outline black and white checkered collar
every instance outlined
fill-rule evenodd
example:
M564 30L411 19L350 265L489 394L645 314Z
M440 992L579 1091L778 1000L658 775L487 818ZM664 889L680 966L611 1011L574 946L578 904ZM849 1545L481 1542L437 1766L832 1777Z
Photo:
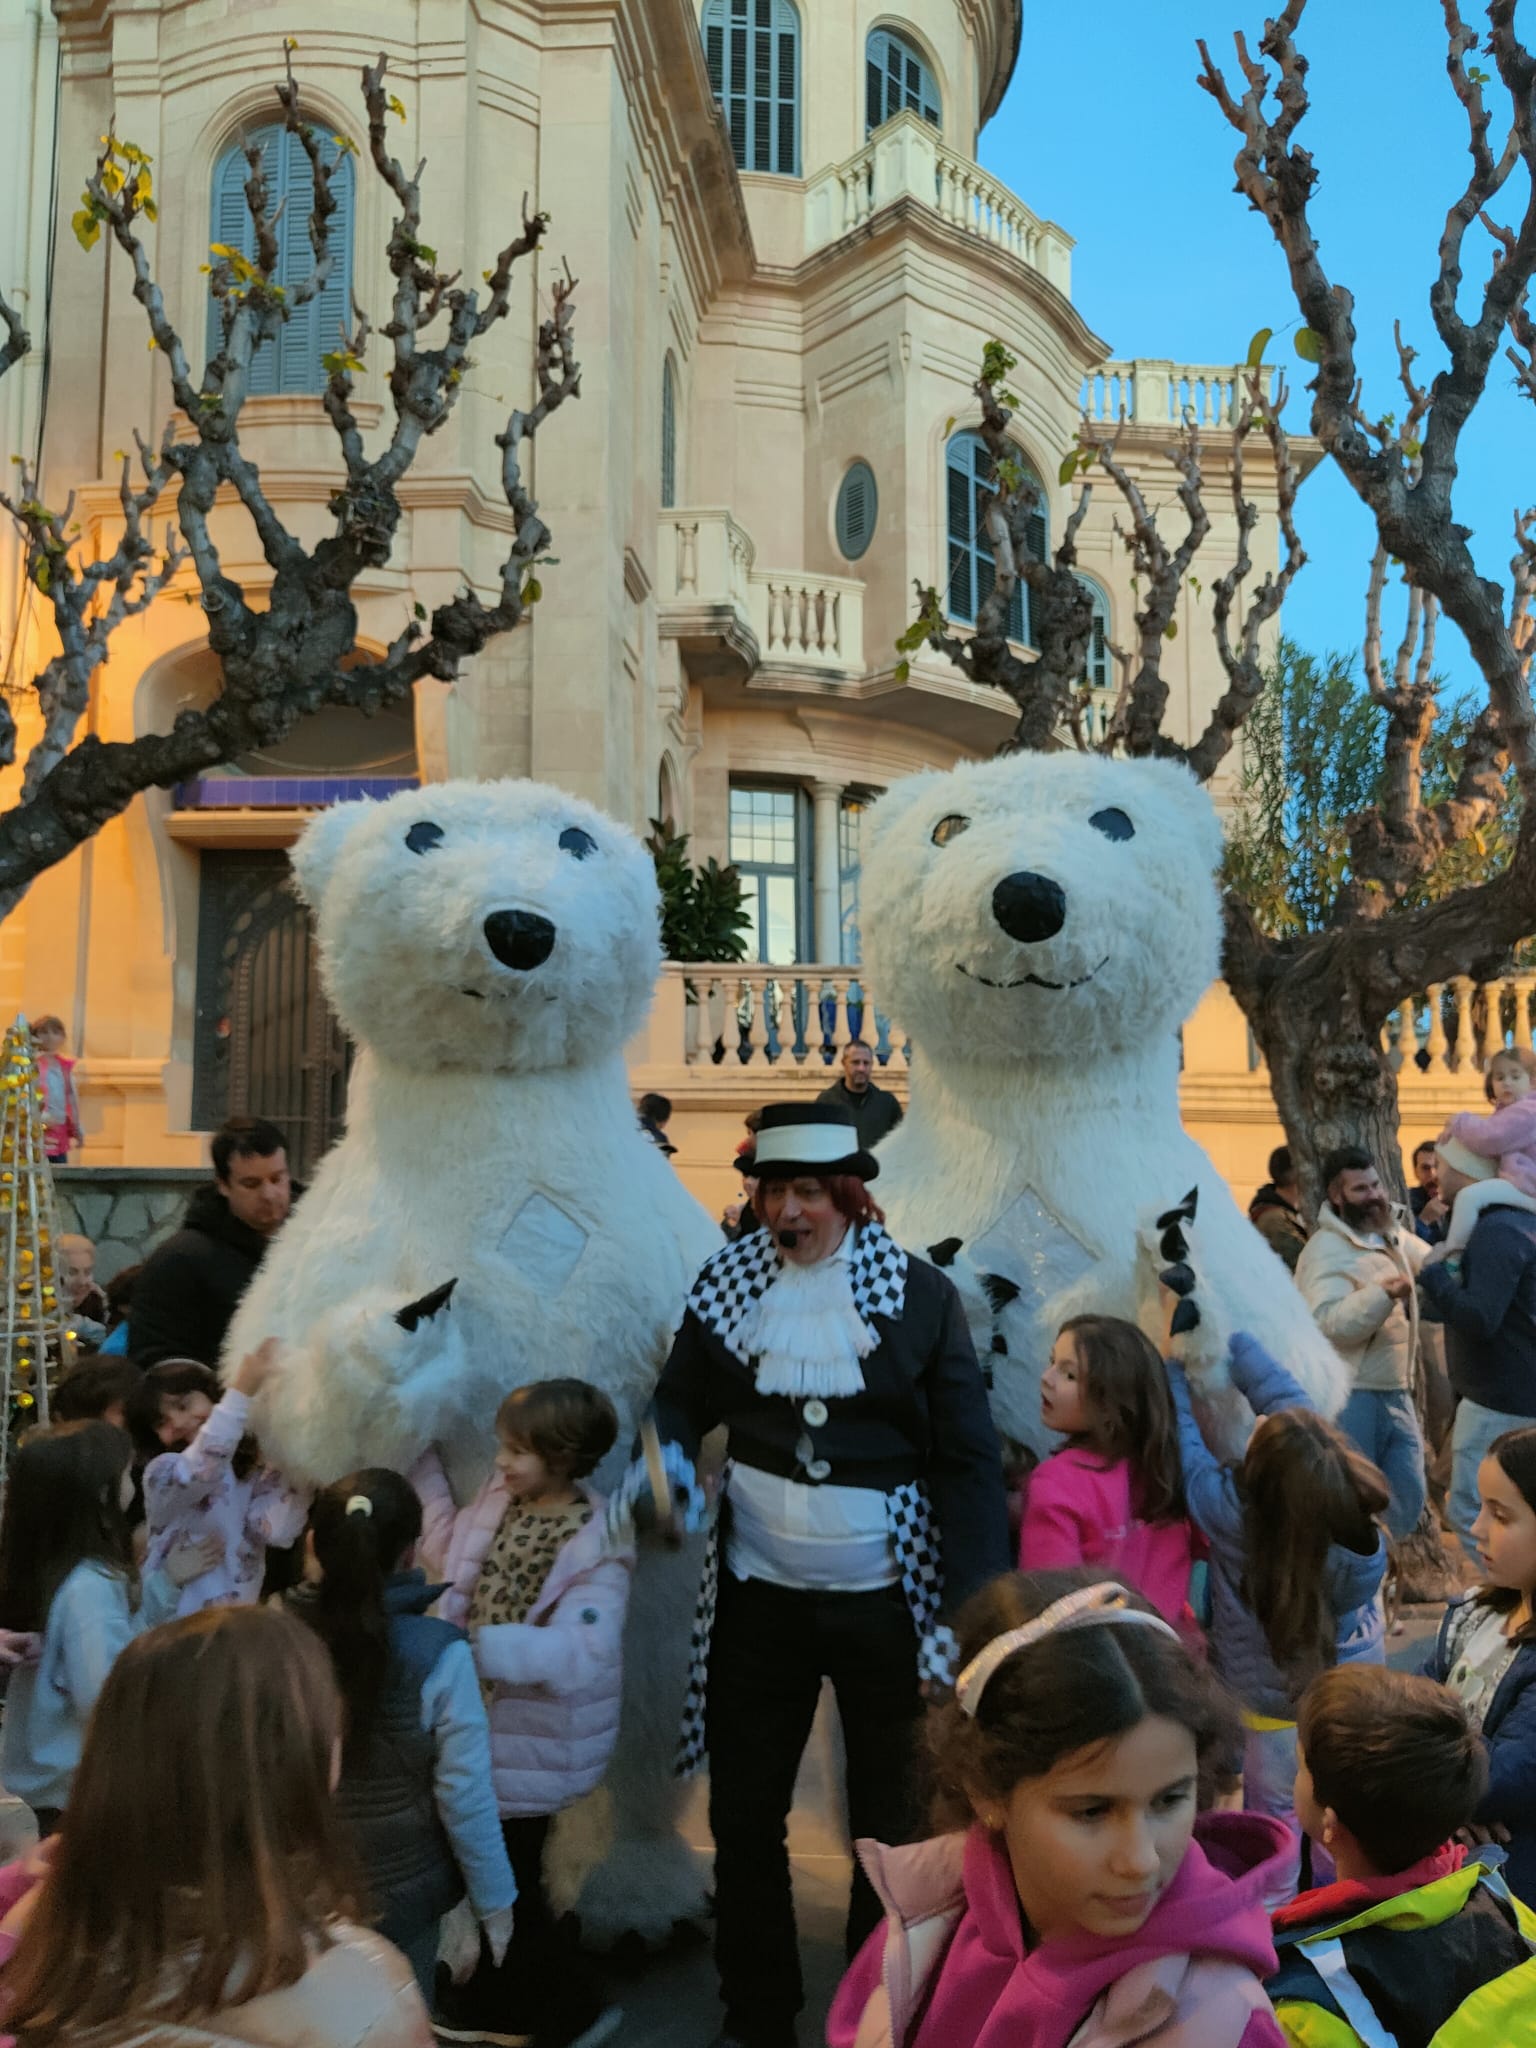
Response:
M767 1231L759 1228L713 1255L699 1271L686 1306L745 1363L750 1362L736 1349L732 1339L747 1306L771 1286L782 1268L778 1248ZM871 1222L859 1226L848 1266L855 1310L867 1323L872 1317L899 1318L904 1308L908 1256L881 1225Z

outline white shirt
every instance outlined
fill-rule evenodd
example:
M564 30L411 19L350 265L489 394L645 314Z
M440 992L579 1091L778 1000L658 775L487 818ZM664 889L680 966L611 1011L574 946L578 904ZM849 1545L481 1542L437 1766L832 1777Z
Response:
M899 1568L893 1551L884 1494L874 1489L798 1482L739 1464L732 1467L728 1487L730 1510L725 1556L726 1567L737 1579L753 1578L792 1588L858 1592L882 1589L899 1579Z

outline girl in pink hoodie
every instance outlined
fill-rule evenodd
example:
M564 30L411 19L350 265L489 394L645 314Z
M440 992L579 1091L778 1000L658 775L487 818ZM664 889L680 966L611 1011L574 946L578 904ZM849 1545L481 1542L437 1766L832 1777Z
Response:
M1027 1480L1018 1565L1023 1572L1089 1565L1141 1592L1193 1647L1203 1643L1188 1597L1193 1563L1206 1549L1186 1515L1177 1420L1163 1363L1155 1347L1137 1326L1120 1318L1082 1314L1061 1326L1042 1385L1041 1408L1044 1425L1068 1439Z
M1285 2048L1261 1980L1274 1968L1268 1916L1296 1856L1288 1828L1266 1815L1197 1814L1200 1793L1241 1750L1234 1706L1165 1621L1124 1588L1080 1572L1003 1577L973 1597L959 1617L962 1666L954 1700L934 1716L930 1731L944 1834L905 1849L860 1842L859 1854L888 1914L843 1979L828 2021L829 2048L1148 2048Z

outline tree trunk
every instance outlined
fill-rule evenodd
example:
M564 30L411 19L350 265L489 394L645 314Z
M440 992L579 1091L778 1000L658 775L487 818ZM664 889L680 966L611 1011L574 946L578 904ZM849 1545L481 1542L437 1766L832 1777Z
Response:
M1352 949L1333 933L1296 940L1229 945L1226 970L1229 986L1247 1018L1267 1067L1278 1112L1299 1171L1307 1213L1314 1216L1323 1197L1321 1163L1336 1146L1359 1145L1370 1153L1393 1200L1404 1200L1396 1075L1380 1044L1384 1019L1351 970Z

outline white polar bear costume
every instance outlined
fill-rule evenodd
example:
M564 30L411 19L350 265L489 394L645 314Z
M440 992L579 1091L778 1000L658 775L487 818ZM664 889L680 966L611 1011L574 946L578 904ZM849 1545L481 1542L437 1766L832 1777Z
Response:
M1223 847L1220 826L1205 790L1177 763L1061 753L1013 755L899 781L874 807L862 879L864 948L871 993L912 1039L911 1110L880 1150L879 1196L899 1241L920 1248L958 1237L963 1247L955 1267L984 1359L991 1349L998 1426L1039 1453L1053 1446L1039 1419L1039 1381L1060 1321L1085 1309L1145 1320L1155 1267L1137 1241L1149 1218L1198 1188L1198 1255L1204 1340L1186 1349L1222 1436L1238 1421L1220 1397L1226 1334L1248 1329L1287 1366L1327 1414L1338 1412L1348 1377L1277 1257L1239 1210L1207 1155L1184 1132L1179 1115L1179 1029L1218 972L1222 914L1213 875Z
M324 1483L366 1463L404 1469L434 1441L463 1500L490 1470L495 1409L506 1392L530 1380L572 1374L604 1387L620 1412L620 1466L700 1264L721 1243L718 1230L637 1125L621 1054L648 1008L661 959L654 863L632 832L564 791L524 781L434 784L381 802L340 805L313 821L293 851L296 884L315 914L327 995L359 1048L350 1086L348 1125L261 1266L229 1330L225 1358L236 1359L270 1333L284 1342L288 1362L254 1417L265 1454L294 1479ZM627 1651L625 1732L609 1780L618 1845L582 1909L599 1936L627 1927L656 1936L701 1903L697 1868L672 1828L676 1799L668 1774L684 1692L697 1560L647 1554L636 1581ZM454 1278L451 1308L408 1333L395 1311Z

